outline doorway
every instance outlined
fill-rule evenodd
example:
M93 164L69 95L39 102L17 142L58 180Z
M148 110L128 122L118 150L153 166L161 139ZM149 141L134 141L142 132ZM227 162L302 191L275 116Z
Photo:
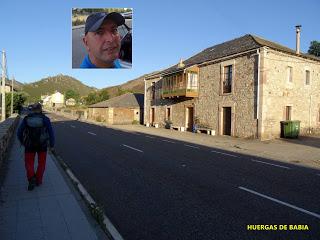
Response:
M223 107L223 131L222 133L223 135L227 135L231 136L231 107Z
M187 107L186 110L186 127L188 131L192 131L193 129L193 124L194 118L193 120L194 111L193 107Z

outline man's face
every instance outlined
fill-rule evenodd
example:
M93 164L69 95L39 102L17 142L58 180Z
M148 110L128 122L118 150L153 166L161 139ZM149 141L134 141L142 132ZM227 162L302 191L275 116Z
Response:
M118 58L121 45L120 42L120 36L117 29L118 28L117 24L112 21L113 20L106 20L96 32L88 32L83 39L85 45L89 55L91 61L98 67L108 67L112 65L114 60Z

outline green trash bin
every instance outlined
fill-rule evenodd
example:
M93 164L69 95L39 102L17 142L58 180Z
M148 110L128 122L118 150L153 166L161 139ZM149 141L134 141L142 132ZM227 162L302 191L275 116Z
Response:
M287 121L281 121L281 137L284 138L298 138L300 130L300 121L296 120L291 120Z

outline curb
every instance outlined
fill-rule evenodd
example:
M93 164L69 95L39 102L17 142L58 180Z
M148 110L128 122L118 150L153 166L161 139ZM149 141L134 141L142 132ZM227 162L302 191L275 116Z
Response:
M73 184L76 188L82 197L86 202L88 206L92 209L89 209L92 215L92 210L97 211L101 211L98 205L84 187L64 161L60 158L62 157L57 156L55 152L51 152L51 156L55 158L55 160L59 163L66 173L71 180ZM103 219L102 226L96 218L95 219L100 225L103 231L110 237L114 240L124 240L123 238L111 222L107 216L103 213L102 215Z

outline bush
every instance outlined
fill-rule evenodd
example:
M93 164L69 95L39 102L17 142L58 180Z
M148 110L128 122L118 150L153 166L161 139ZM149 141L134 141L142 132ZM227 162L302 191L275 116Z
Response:
M132 123L134 125L138 125L139 123L139 121L135 120L133 120Z
M168 120L163 121L165 122L165 127L166 129L170 129L171 125L172 125L172 121Z

